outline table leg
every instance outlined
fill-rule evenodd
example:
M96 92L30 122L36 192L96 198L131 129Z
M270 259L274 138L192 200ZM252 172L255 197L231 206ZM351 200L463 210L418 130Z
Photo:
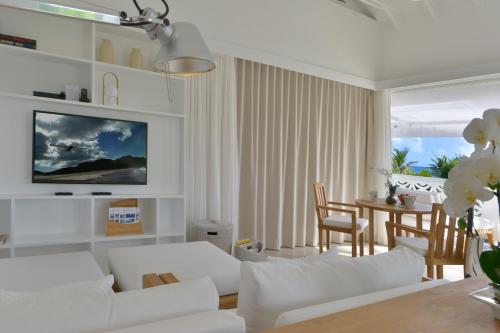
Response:
M396 215L396 224L397 224L401 225L402 223L402 214L398 213ZM400 237L401 235L402 237L402 234L401 229L397 229L396 231L396 235Z
M370 255L374 255L374 230L375 226L374 209L370 208L369 211L369 235L370 239L369 246L369 253Z

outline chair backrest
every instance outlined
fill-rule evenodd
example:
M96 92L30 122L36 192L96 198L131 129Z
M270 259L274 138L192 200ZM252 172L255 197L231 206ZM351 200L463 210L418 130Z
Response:
M433 242L431 241L429 245L429 254L433 253L433 258L452 261L457 263L465 261L466 241L465 233L466 231L457 227L457 219L455 218L448 217L443 208L443 204L433 204L431 219L431 233L435 237Z
M324 184L319 182L317 182L313 184L316 205L316 209L317 215L319 222L323 219L328 216L328 210L319 208L317 207L322 206L327 206L328 204Z

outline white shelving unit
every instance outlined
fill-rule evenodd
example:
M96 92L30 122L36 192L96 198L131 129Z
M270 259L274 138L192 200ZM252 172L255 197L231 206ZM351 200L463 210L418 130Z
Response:
M165 76L152 70L154 57L160 45L150 41L145 32L135 29L102 25L4 8L0 12L0 33L37 39L37 51L0 44L0 155L9 157L9 163L2 163L0 175L0 234L9 234L7 244L0 244L0 258L77 251L91 251L103 269L107 270L107 250L112 247L133 246L186 241L186 229L184 189L185 147L184 98L185 82L183 78ZM67 185L31 184L32 110L40 110L148 122L148 186ZM125 198L138 198L145 227L144 235L108 237L105 233L108 203ZM75 84L88 90L91 103L35 97L33 91L57 93L64 91L65 84ZM119 77L119 106L102 105L102 78L106 72L112 72ZM102 39L112 39L116 64L101 63L97 57ZM128 68L128 57L133 47L141 49L146 69ZM57 191L71 191L77 193L89 193L93 191L112 191L112 196L93 196L86 194L65 197L52 195ZM168 101L167 84L172 93L173 101Z

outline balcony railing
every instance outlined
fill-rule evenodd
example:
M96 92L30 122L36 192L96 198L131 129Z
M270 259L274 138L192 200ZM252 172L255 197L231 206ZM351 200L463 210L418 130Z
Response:
M420 191L426 191L432 193L438 193L441 202L445 198L444 189L444 183L446 179L433 177L426 177L414 176L398 174L393 174L393 180L399 187L411 190Z

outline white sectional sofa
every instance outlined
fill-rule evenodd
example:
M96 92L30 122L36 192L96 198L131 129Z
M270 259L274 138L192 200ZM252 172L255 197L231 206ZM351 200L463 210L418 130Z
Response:
M1 331L12 333L96 333L112 332L116 333L163 332L210 333L245 333L244 320L233 312L218 310L219 302L218 292L212 280L208 277L153 288L113 293L112 288L114 280L112 276L104 276L90 253L83 252L20 258L0 259L0 315Z
M373 256L360 257L356 258L336 256L313 257L299 260L255 263L242 263L239 299L237 314L246 319L247 333L254 333L271 328L314 318L407 294L439 285L446 282L421 282L425 267L425 262L422 256L404 247L397 247L390 252Z

